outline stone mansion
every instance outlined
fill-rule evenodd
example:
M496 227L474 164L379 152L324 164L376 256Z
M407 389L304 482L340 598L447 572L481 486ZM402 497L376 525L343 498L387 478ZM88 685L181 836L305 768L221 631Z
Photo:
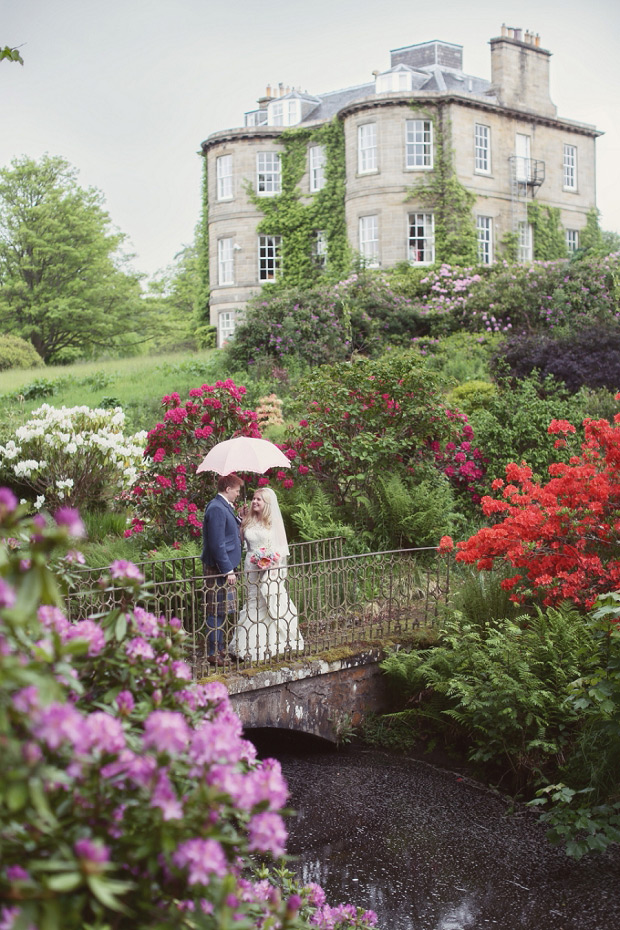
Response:
M317 130L337 119L342 127L344 142L344 177L339 189L348 244L370 267L385 268L405 260L417 266L434 263L434 213L410 196L416 180L433 171L438 143L432 112L442 107L457 179L475 195L474 213L480 262L493 262L503 236L510 232L517 234L520 260L532 260L534 243L526 205L533 200L559 210L568 250L576 249L589 211L595 207L595 139L600 134L594 126L558 117L549 93L549 51L541 48L538 35L502 26L500 37L491 38L491 81L464 73L461 46L441 41L431 41L392 50L389 69L375 72L370 83L314 96L288 87L267 88L256 109L246 112L243 127L215 132L202 143L207 175L210 294L210 322L217 327L219 346L230 336L247 300L282 271L283 235L259 228L266 215L260 204L282 193L284 134L291 129ZM309 131L303 175L296 189L301 203L312 203L326 185L328 155L325 146L314 140ZM318 264L329 262L329 232L317 227L308 246Z

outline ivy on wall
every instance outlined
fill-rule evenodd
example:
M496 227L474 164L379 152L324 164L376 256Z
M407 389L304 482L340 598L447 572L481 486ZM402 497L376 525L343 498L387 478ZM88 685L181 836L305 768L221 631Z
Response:
M528 215L528 220L532 227L533 237L533 252L535 260L548 261L567 257L567 250L565 233L560 220L560 208L545 205L535 202L528 205L527 211Z
M423 113L424 118L430 119L433 125L434 143L434 161L432 173L411 187L406 200L419 202L434 213L435 241L435 258L437 262L459 265L476 264L479 259L476 227L472 210L477 197L458 180L454 167L453 150L450 143L451 133L451 123L442 106L438 106L432 111L422 110L415 103L410 106L418 114Z
M277 283L286 286L302 286L310 284L325 273L338 277L347 272L351 256L346 234L345 207L345 162L344 129L340 120L336 119L318 128L291 129L284 131L278 140L284 147L281 157L281 194L267 198L258 196L252 186L248 184L248 191L253 203L265 214L256 231L263 235L277 235L282 237L282 269ZM325 185L320 191L307 195L310 199L304 202L304 194L299 186L307 167L308 149L310 145L322 145L325 150ZM327 242L327 264L324 270L318 263L314 251L317 230L325 233Z

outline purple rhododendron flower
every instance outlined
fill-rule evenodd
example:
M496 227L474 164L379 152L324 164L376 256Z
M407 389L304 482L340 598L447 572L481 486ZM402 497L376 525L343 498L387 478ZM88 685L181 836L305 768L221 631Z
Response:
M134 698L130 691L126 690L122 690L116 697L116 702L119 712L122 716L126 716L130 714L134 708L135 704Z
M171 669L175 678L179 680L192 681L192 674L190 666L182 660L176 660L171 663Z
M65 742L70 743L81 755L88 749L89 737L84 718L72 705L54 702L40 710L36 716L33 730L36 736L52 750L56 750Z
M3 578L0 578L0 608L9 608L13 607L16 601L16 594L12 586L7 583Z
M19 865L13 865L6 868L7 879L10 881L26 881L30 880L30 874Z
M282 817L278 814L271 812L264 812L255 815L249 820L248 827L249 849L264 852L271 852L274 857L282 856L285 851L287 832Z
M185 841L179 845L172 858L175 865L180 868L188 868L188 881L189 885L198 884L208 885L212 876L224 878L228 870L228 866L225 854L220 844L216 840L195 838Z
M82 520L78 511L73 508L65 507L59 509L54 515L57 525L66 527L71 536L82 538L86 536L86 530Z
M144 728L143 745L145 749L152 748L158 751L163 751L176 754L184 751L190 739L190 730L181 712L161 710L152 712L145 720Z
M182 804L177 797L166 773L161 771L151 797L150 803L152 807L158 807L162 812L162 816L165 821L176 819L181 820L184 816L184 810Z
M157 637L160 631L160 626L158 620L154 615L139 607L133 608L133 618L138 629L143 635L150 638Z
M68 624L67 628L62 636L63 641L67 641L75 639L83 639L87 641L89 645L88 650L88 656L93 657L99 655L103 650L105 646L105 634L101 627L92 620L88 619L72 624Z
M127 642L125 649L126 654L130 663L134 663L139 658L150 660L154 659L155 654L150 644L140 637L136 637Z
M83 864L94 864L99 865L108 862L110 857L109 849L100 841L87 838L75 841L74 850L77 858L81 860Z
M7 514L14 512L18 505L18 500L12 491L6 487L0 487L0 519L4 518Z
M192 734L189 750L190 759L198 766L204 766L219 762L230 763L237 763L241 757L241 740L239 735L228 727L226 723L218 719L214 722L206 721Z
M122 579L142 582L145 579L143 575L135 564L128 560L121 559L112 562L109 569L110 575L113 579Z
M307 893L308 903L312 906L319 908L326 902L326 894L322 887L316 883L311 882L306 885L304 889Z
M88 736L89 748L98 750L103 753L117 753L126 748L126 741L121 722L116 718L103 711L96 711L88 716L85 720L85 726Z

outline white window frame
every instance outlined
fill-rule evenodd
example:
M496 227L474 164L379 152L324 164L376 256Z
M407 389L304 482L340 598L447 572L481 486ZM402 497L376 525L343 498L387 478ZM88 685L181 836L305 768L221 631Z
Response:
M270 102L267 106L267 123L271 126L288 126L295 125L301 121L301 101L298 97L289 99L280 99Z
M478 257L480 264L490 265L493 261L493 221L492 217L479 215L476 218L477 244L478 248Z
M233 178L232 155L226 154L216 158L217 200L221 201L233 199Z
M358 227L359 243L359 252L367 267L377 267L379 264L379 235L378 214L373 214L359 217Z
M431 120L417 119L405 120L405 169L410 170L431 170L433 166L433 124Z
M225 286L234 284L234 260L233 237L223 237L218 240L218 286Z
M532 180L531 175L532 168L531 161L531 136L521 133L515 133L515 140L516 170L516 180L522 182L529 182Z
M358 174L372 173L378 171L377 162L377 127L375 122L368 122L358 126Z
M425 265L434 264L435 258L434 213L410 213L407 217L407 250L408 262L413 265Z
M579 248L579 229L568 229L568 227L565 231L567 252L571 253L576 252Z
M233 334L235 330L237 322L237 316L235 311L221 311L218 316L218 345L220 348L224 346Z
M328 242L326 230L316 230L315 235L314 244L313 248L315 261L320 268L325 268L327 263L328 249Z
M258 237L258 279L262 282L275 281L281 269L281 252L282 236L277 236L262 235Z
M407 92L412 90L412 72L402 69L400 69L377 75L375 85L375 93Z
M571 144L565 143L563 147L563 190L573 192L577 192L577 173L578 169L577 152L577 146Z
M518 258L520 262L533 261L533 228L531 224L527 222L519 222L518 227Z
M324 168L326 163L326 156L325 147L321 145L314 145L309 147L309 188L311 192L319 192L325 185L326 181Z
M483 174L487 175L491 174L491 127L485 124L475 123L474 134L474 153L475 157L474 166L474 170L476 174Z
M269 152L257 152L256 159L257 183L256 188L259 196L273 196L281 193L281 158L280 153L271 151Z

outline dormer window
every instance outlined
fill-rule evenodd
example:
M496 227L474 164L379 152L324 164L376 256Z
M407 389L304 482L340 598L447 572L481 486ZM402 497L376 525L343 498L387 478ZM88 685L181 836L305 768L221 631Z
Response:
M412 90L412 71L404 67L400 67L376 76L376 93L386 93Z
M267 121L269 126L290 126L298 124L301 120L301 101L298 97L278 99L270 102L267 107L268 118Z

